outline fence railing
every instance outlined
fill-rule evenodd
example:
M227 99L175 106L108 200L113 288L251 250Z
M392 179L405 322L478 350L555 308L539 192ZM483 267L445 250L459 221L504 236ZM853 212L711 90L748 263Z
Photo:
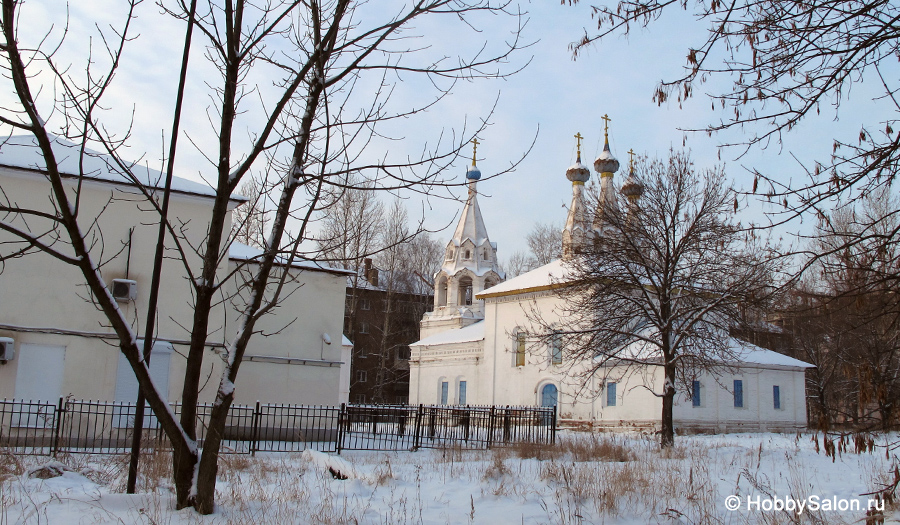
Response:
M416 450L420 448L489 448L524 443L555 444L556 422L556 407L512 407L421 405L359 405L319 406L257 403L253 405L231 405L221 449L225 453L252 454L258 452L298 452L309 448L326 452L340 452L344 450ZM57 403L19 400L0 400L0 448L19 454L56 455L60 453L125 453L130 450L135 411L135 403L74 400L61 397ZM148 409L144 418L145 447L168 447L157 418ZM212 404L200 404L197 411L197 436L201 447L206 436ZM172 409L177 416L181 413L181 405L173 402Z

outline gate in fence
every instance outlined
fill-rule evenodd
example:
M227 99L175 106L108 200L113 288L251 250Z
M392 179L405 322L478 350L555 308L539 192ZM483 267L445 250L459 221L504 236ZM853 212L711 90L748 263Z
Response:
M344 450L377 450L388 451L456 447L478 449L524 443L555 444L556 422L556 407L499 407L424 405L362 405L320 406L278 404L260 404L231 406L222 444L224 453L253 454L257 452L298 452L309 448L326 452L340 452ZM50 455L61 453L126 453L130 450L131 432L135 415L135 403L73 400L62 398L56 403L0 399L0 447L14 453ZM144 422L146 446L167 448L167 442L154 415L148 410ZM198 405L198 439L201 445L206 435L212 405ZM173 403L174 414L181 414L181 404Z

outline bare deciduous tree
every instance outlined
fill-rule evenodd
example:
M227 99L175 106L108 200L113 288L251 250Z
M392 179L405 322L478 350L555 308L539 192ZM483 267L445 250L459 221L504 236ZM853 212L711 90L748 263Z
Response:
M130 2L122 26L104 30L98 23L104 56L87 55L83 66L62 62L65 35L52 45L53 35L34 30L42 21L22 18L19 0L2 0L1 48L8 87L17 100L0 111L1 124L32 137L43 157L49 195L47 209L22 209L9 201L0 205L2 230L19 240L2 247L19 255L38 250L80 270L95 307L103 313L173 449L176 507L192 506L203 515L213 512L218 458L239 369L258 320L276 308L290 274L275 269L292 265L315 217L346 189L428 191L439 186L458 183L444 173L475 129L449 140L438 138L414 158L368 160L364 153L384 123L413 116L446 96L454 80L501 76L498 66L520 47L518 30L495 51L475 50L472 57L446 58L428 56L428 47L410 41L413 22L430 15L461 23L460 31L475 30L485 15L511 15L504 4L432 0L384 9L349 0L300 2L288 0L259 4L238 0L162 3L162 14L184 22L204 40L205 77L193 79L200 90L205 86L212 106L194 105L202 120L211 124L207 142L189 135L209 163L203 175L215 191L209 214L200 237L185 235L186 223L170 216L165 222L193 299L191 319L184 324L189 334L180 416L175 415L153 383L137 342L138 336L117 305L102 276L103 250L90 240L98 237L96 217L79 207L80 183L70 188L61 172L50 129L57 129L78 146L69 152L83 159L91 146L107 156L113 169L142 189L144 207L160 210L159 196L120 154L129 132L117 135L108 120L107 96L121 66L131 58L127 51L145 42L131 33L138 2ZM228 225L233 193L253 170L279 174L270 194L271 212L263 254L246 266L239 320L224 340L223 367L201 450L198 442L197 407L209 334L219 331L211 316L225 285L220 273L230 242ZM438 91L432 101L395 108L390 82L402 76L406 81L417 75ZM38 217L52 225L44 231L32 231L26 218ZM186 67L179 81L194 78ZM84 75L69 74L84 66ZM175 146L166 155L172 164Z
M785 325L790 329L801 357L818 366L811 374L819 426L826 429L836 424L848 424L867 429L876 425L885 431L892 429L897 419L900 394L900 303L897 299L897 277L900 254L893 236L900 223L897 198L888 191L880 190L858 202L857 206L841 210L828 219L820 221L812 251L816 253L815 280L796 285L795 297L783 314Z
M819 0L801 3L783 0L700 1L693 4L672 0L624 0L592 8L599 31L571 45L576 55L593 42L638 28L647 28L673 10L691 9L696 18L707 24L708 30L686 52L684 75L660 82L652 99L659 105L673 98L679 102L700 92L712 98L713 111L728 110L734 116L716 117L707 128L691 130L712 133L733 128L741 131L740 149L781 143L782 135L794 129L802 120L830 111L837 120L840 106L853 95L854 84L865 82L878 92L869 104L879 108L864 115L852 113L862 119L861 127L833 140L831 158L819 159L805 169L805 177L784 178L783 174L757 172L751 192L784 207L773 215L776 223L810 215L826 219L833 206L848 204L883 187L890 187L900 169L900 130L897 125L900 103L895 94L900 86L893 70L900 34L896 21L900 10L894 2L857 0L847 1ZM697 86L723 80L722 88L698 90ZM868 226L873 228L886 217L870 216ZM894 242L897 232L892 231L884 242ZM853 238L843 239L849 245L857 241Z
M231 238L236 242L261 249L265 249L265 241L267 230L268 215L267 208L269 204L266 199L272 188L265 188L266 182L264 177L254 174L250 174L239 190L240 194L249 200L235 209L232 214L232 227Z
M603 207L604 230L602 236L568 260L568 273L558 289L565 301L557 321L550 322L533 312L532 317L541 325L541 344L548 345L561 338L563 349L583 385L594 375L605 376L616 366L642 375L646 369L663 368L663 384L646 385L662 402L662 447L674 444L673 407L675 395L701 371L715 371L736 362L741 348L735 346L731 331L749 322L746 312L763 303L765 287L771 283L773 266L759 249L746 242L745 234L730 220L734 193L729 189L721 168L697 173L687 155L674 153L665 161L641 162L636 165L636 177L645 187L639 201L629 201L620 195L618 207Z
M562 253L562 227L549 223L536 223L532 229L526 236L526 240L528 247L528 253L516 252L510 255L504 266L508 278L512 278L549 263L561 257Z
M534 260L536 266L542 266L560 258L562 254L562 228L554 224L536 223L532 231L527 234L526 239L531 255Z

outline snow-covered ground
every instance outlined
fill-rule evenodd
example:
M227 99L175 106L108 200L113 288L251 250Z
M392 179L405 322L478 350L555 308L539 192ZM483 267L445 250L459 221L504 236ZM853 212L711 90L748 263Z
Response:
M174 511L166 455L147 456L140 482L142 494L123 495L125 457L81 455L57 458L66 469L61 476L44 479L29 476L29 469L48 463L47 457L0 456L0 525L27 523L53 524L124 523L168 524L345 523L486 523L491 524L554 523L866 523L867 495L893 479L898 457L876 446L873 452L826 455L821 435L739 434L677 437L675 449L662 452L651 438L561 432L556 447L486 451L346 452L340 457L317 453L226 456L220 467L216 514L202 517L190 510ZM888 504L885 513L888 523L900 521L900 510ZM340 472L345 480L336 479L330 471ZM727 510L726 504L737 504L738 510ZM766 510L788 506L795 510Z

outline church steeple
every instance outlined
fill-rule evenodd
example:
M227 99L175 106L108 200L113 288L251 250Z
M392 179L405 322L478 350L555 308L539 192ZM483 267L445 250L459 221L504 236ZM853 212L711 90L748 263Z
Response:
M580 149L582 137L579 131L575 136L577 143L577 156L576 163L567 169L566 176L572 183L573 196L563 233L563 257L568 258L580 251L588 235L588 225L585 217L586 213L583 199L584 185L590 178L590 171L581 162L581 153Z
M476 164L477 147L480 143L473 138L473 160L466 172L468 195L457 226L446 247L445 258L440 270L435 276L435 307L433 312L426 313L421 324L421 338L451 328L460 328L484 319L483 302L474 298L478 293L502 281L505 275L499 270L496 244L490 241L477 199L477 182L482 176Z
M482 174L476 165L477 139L472 139L473 153L472 164L467 168L466 177L468 184L468 194L466 202L462 210L459 222L450 241L447 246L447 254L442 269L447 275L455 275L464 269L468 269L478 274L491 269L496 269L495 246L490 242L478 202L476 185Z
M606 214L616 209L616 199L613 181L614 173L619 169L619 162L612 154L610 150L608 135L608 128L610 119L607 114L602 117L604 121L604 135L605 141L603 150L594 162L594 168L600 175L600 193L592 227L594 231L597 235L602 235L606 227L605 220Z

